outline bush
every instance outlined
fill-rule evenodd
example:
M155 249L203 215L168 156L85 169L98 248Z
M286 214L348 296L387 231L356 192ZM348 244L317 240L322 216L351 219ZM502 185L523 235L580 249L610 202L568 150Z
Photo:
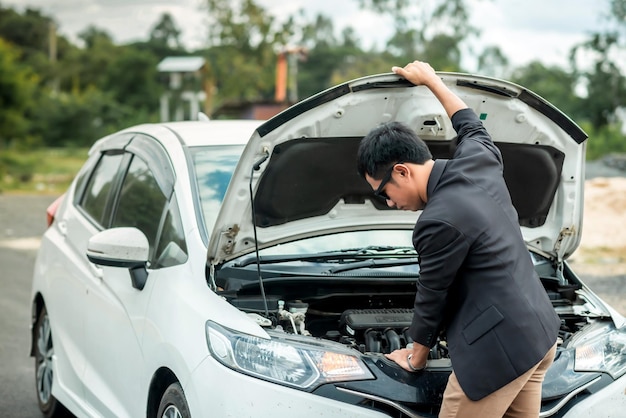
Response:
M615 124L598 129L588 126L583 127L589 136L587 144L587 160L595 160L601 158L606 155L626 153L626 136L622 133L619 125Z
M17 182L22 183L26 183L32 180L37 162L35 156L13 151L3 151L0 155L0 178L3 184L11 185Z
M98 139L122 128L125 120L132 113L130 109L114 101L111 95L95 89L91 89L82 94L72 94L62 93L55 96L50 96L43 98L38 110L36 123L32 125L33 135L41 137L46 146L57 147L67 146L82 147L89 146Z
M44 192L59 193L65 191L68 186L87 158L88 150L84 148L40 148L26 153L15 148L0 150L0 192L6 190L29 192Z

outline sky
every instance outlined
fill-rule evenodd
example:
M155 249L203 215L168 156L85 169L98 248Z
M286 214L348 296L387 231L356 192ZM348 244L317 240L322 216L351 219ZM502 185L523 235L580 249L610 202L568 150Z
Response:
M476 41L476 46L495 45L499 46L512 65L519 66L538 59L546 65L567 66L567 53L572 46L586 39L590 32L601 28L606 24L603 17L607 12L608 0L468 0L471 7L472 24L482 30L481 38ZM190 49L201 47L206 36L206 12L201 9L202 0L0 0L0 4L21 10L28 6L39 9L53 17L59 26L59 31L73 41L77 40L76 35L90 25L106 30L118 44L147 39L152 28L164 12L169 12L182 32L181 41ZM256 0L279 20L303 8L310 17L321 12L333 18L337 33L345 26L353 26L365 47L376 46L382 48L393 31L392 21L374 13L358 9L358 0ZM405 63L389 63L397 66Z

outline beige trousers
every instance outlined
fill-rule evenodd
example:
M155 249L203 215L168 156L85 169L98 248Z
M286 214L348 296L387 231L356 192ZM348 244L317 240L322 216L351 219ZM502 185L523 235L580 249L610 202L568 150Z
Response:
M465 394L461 388L454 372L450 376L444 394L442 408L438 418L499 418L503 417L510 418L538 418L541 404L541 390L544 377L547 370L553 362L556 350L556 343L548 352L542 360L528 371L500 389L477 401L470 400Z

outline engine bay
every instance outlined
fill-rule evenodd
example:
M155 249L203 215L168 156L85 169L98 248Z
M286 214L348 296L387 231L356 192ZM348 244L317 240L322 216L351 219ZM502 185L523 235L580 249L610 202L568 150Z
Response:
M407 330L411 324L416 286L416 275L390 277L352 272L348 275L290 274L264 271L263 287L265 292L260 291L260 281L248 279L253 274L247 275L238 270L229 283L228 276L232 269L224 269L222 274L220 294L234 306L252 316L261 326L289 333L315 337L335 341L364 353L389 353L412 342ZM535 266L550 300L562 321L557 345L566 347L572 336L590 322L582 307L586 302L577 292L581 287L575 279L571 281L557 277L557 271L551 263L543 262ZM442 332L429 355L430 359L449 358L445 333Z

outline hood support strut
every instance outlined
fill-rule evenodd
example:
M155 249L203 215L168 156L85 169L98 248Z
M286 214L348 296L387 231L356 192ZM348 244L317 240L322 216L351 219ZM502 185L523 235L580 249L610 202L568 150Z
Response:
M257 229L255 220L256 216L255 205L255 201L252 186L252 180L254 175L254 171L258 171L260 167L269 157L269 150L265 148L263 157L256 162L253 166L250 173L249 190L251 202L252 216L252 223L254 234L255 251L257 268L258 277L261 295L263 300L266 318L269 317L269 312L264 287L260 266L259 249L257 235Z

